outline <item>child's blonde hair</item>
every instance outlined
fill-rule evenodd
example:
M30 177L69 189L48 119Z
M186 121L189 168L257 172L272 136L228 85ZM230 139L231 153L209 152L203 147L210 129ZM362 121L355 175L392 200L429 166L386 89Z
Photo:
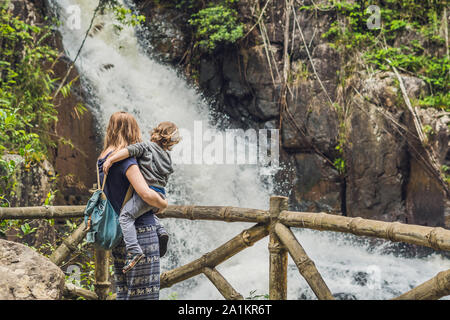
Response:
M159 123L157 127L152 130L151 135L151 140L161 146L165 150L171 150L173 146L180 142L181 138L179 134L178 128L173 122L167 121Z

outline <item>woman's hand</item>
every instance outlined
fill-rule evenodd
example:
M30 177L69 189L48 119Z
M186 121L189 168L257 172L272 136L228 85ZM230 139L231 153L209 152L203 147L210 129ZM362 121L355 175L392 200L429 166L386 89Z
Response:
M110 168L112 164L110 160L111 159L106 159L104 163L103 164L103 170L105 174L107 174L109 169Z
M162 209L166 209L168 205L167 200L163 199L157 192L149 187L146 182L144 178L137 165L131 165L126 172L127 177L137 194L148 204L155 207Z
M167 199L162 200L165 202L165 206L163 208L159 208L158 211L154 212L154 214L158 214L162 213L166 210L168 206L168 202Z

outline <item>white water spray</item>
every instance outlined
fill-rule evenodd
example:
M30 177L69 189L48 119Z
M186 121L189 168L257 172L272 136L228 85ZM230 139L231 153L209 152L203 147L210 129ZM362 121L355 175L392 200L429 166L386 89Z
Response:
M147 56L141 49L133 28L125 26L121 32L116 31L113 14L97 16L94 24L103 23L103 28L88 38L76 63L85 91L89 93L89 106L94 113L101 133L105 130L108 119L113 112L124 110L135 115L144 134L161 121L169 120L186 129L192 129L195 121L203 121L205 127L215 128L210 125L210 110L199 94L170 68L159 64ZM404 292L434 276L440 271L450 269L450 262L438 255L432 255L424 259L408 259L382 253L382 247L370 251L368 243L355 242L354 237L331 232L323 232L295 229L295 234L315 264L333 293L345 293L359 299L388 299ZM268 208L272 185L261 181L258 167L247 165L178 165L169 182L168 191L170 204L222 205L264 209ZM161 221L171 235L168 253L161 261L161 272L183 265L214 249L253 224L246 223L232 223L175 219L165 219ZM268 237L216 267L234 288L246 298L255 290L254 296L268 294ZM60 30L67 55L74 60L98 1L86 0L52 0L61 23ZM222 299L221 295L205 276L201 275L160 291L161 299L176 295L180 299ZM288 284L288 299L315 299L314 295L298 272L293 262L289 257ZM75 28L66 21L79 22L79 28ZM74 12L80 15L80 20L72 20ZM75 6L81 10L72 10Z

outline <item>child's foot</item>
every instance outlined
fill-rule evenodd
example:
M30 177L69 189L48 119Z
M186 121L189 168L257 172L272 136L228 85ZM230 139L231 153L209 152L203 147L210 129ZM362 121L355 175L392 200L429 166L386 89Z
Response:
M158 235L159 241L160 253L160 257L163 257L165 254L167 250L167 246L169 238L168 234L166 233L162 233Z
M122 271L125 273L132 269L144 256L144 254L142 253L139 253L135 254L127 254L127 258L125 264Z

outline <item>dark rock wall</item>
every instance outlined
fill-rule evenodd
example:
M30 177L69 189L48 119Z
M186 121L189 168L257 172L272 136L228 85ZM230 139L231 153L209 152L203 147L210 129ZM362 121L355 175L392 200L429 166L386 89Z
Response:
M192 32L185 13L155 5L153 1L135 1L137 7L147 18L147 25L152 34L146 37L149 43L148 52L162 62L176 67L196 83L201 91L213 101L216 108L230 116L236 126L259 128L280 128L282 146L281 155L285 170L279 173L280 193L290 195L292 209L318 211L390 221L397 221L427 225L444 225L446 203L442 188L420 160L420 146L415 147L406 131L413 128L413 123L406 110L392 73L367 74L364 70L357 70L347 86L343 88L339 74L349 63L321 37L336 17L332 11L297 12L299 22L316 71L327 93L323 90L311 65L298 28L288 45L291 77L289 86L292 93L287 96L287 108L281 108L280 100L283 84L282 78L284 35L284 1L274 1L267 9L264 20L270 44L265 48L257 26L245 39L236 44L210 54L195 54L192 47ZM438 115L432 110L422 110L422 122L435 128L431 143L440 156L440 165L448 163L448 115ZM256 4L255 0L241 0L238 5L240 17L247 25L247 30L257 21L253 11ZM339 155L336 150L341 126L345 127L345 145L344 149L345 173L341 173L331 164ZM422 80L402 74L409 97L414 98L427 89ZM348 107L345 119L340 118L338 110L330 105L329 100L340 101L344 98ZM268 63L266 49L270 51L277 62ZM265 1L260 1L259 6L264 7ZM359 97L353 87L365 98Z

